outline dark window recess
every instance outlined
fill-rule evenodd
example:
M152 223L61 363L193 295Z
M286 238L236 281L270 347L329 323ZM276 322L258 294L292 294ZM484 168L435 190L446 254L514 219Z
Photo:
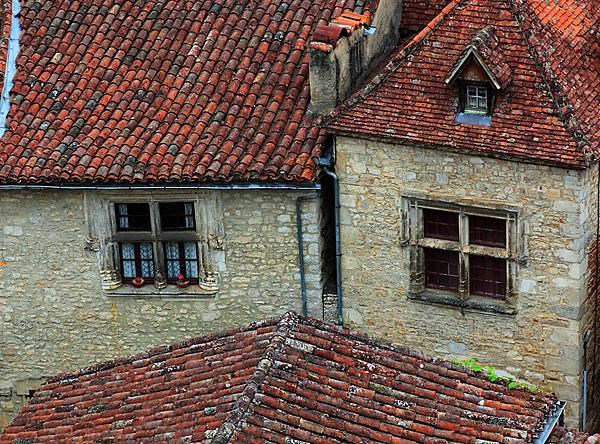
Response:
M424 249L425 259L425 287L430 288L441 289L454 291L458 291L459 283L459 254L458 252L426 248Z
M486 217L474 216L469 216L469 243L479 245L497 247L506 247L506 220Z
M136 277L141 277L147 280L153 280L154 276L154 263L153 244L148 242L137 243L129 242L119 243L120 248L121 264L122 277L124 281L130 281Z
M459 239L458 214L451 212L427 209L423 209L424 223L424 236L429 237L449 240L458 241Z
M167 282L173 282L177 281L180 274L186 279L193 283L197 283L199 275L198 273L199 267L197 246L196 242L164 242L165 259L167 270Z
M507 274L506 260L497 258L473 255L469 256L469 263L470 273L469 277L470 281L470 293L472 294L503 299L506 298Z
M194 208L193 203L174 202L176 203L160 203L159 207L161 222L161 230L166 231L195 230Z
M151 231L150 212L149 205L146 203L119 203L115 204L117 227L119 231Z
M363 48L362 41L360 41L350 48L350 68L351 80L357 80L362 73L363 53Z

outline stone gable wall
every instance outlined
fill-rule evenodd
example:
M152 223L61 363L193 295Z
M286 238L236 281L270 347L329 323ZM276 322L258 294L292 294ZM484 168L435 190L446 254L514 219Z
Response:
M42 378L83 367L95 362L115 358L211 332L220 331L260 319L279 316L289 310L302 311L296 228L296 198L301 195L317 197L314 192L254 191L220 191L224 239L220 290L216 297L149 298L109 296L101 288L98 260L94 251L86 250L88 231L84 215L84 193L74 191L0 191L0 430L9 421L29 392L42 382ZM306 277L309 315L322 317L320 270L319 198L302 202Z
M482 157L423 149L343 137L336 139L336 171L340 178L343 266L344 316L351 327L444 358L476 358L478 362L492 365L543 389L555 391L560 399L567 401L567 424L579 427L582 373L581 321L583 317L587 267L586 249L596 212L594 191L590 191L590 181L596 180L586 173ZM403 242L406 218L402 209L405 196L416 196L424 200L453 202L474 207L487 208L506 205L517 210L520 244L516 269L515 314L494 314L409 299L410 275L410 247Z

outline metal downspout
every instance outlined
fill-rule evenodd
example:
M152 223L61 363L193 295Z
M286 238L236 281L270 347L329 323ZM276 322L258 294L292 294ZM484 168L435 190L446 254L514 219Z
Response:
M326 166L323 166L323 171L333 179L334 189L334 202L335 210L334 214L335 222L335 239L336 261L336 279L337 301L337 321L339 325L343 325L343 304L342 289L341 250L340 221L340 210L339 187L339 180L337 175Z
M302 211L302 202L314 199L318 197L318 193L312 196L301 196L296 199L296 222L297 228L298 250L300 273L301 294L302 302L302 316L308 316L308 305L306 283L305 263L304 250L303 234Z

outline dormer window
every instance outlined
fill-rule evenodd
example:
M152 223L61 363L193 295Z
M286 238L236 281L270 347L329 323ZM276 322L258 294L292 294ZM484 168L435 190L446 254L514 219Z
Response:
M449 86L458 85L455 89L459 94L456 121L462 123L489 126L491 122L494 100L500 92L507 89L512 79L512 70L504 58L493 26L487 26L475 34L473 38L456 61L445 80Z
M483 114L489 114L489 100L490 96L488 87L470 84L465 85L464 112L468 113Z

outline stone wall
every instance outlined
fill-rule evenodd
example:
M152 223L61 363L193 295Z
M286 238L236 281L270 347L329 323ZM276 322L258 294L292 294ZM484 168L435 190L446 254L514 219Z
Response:
M0 429L4 427L20 405L45 377L91 364L211 332L219 331L260 319L278 316L289 310L301 311L300 275L296 229L296 198L302 195L315 197L302 203L305 261L309 316L322 317L320 270L319 200L314 192L249 190L214 192L220 195L224 239L222 248L220 290L215 297L200 296L121 296L101 290L97 253L88 248L88 229L84 215L84 193L72 191L0 191Z
M581 324L587 277L586 247L595 215L594 193L588 192L592 178L586 173L503 160L338 137L336 167L341 182L344 318L353 328L445 358L476 358L479 362L492 365L543 389L555 391L560 399L567 401L567 425L579 427L582 374ZM410 248L404 240L405 214L402 209L407 196L482 208L512 208L518 219L518 246L515 277L514 314L494 314L489 311L455 307L408 298L410 282Z

